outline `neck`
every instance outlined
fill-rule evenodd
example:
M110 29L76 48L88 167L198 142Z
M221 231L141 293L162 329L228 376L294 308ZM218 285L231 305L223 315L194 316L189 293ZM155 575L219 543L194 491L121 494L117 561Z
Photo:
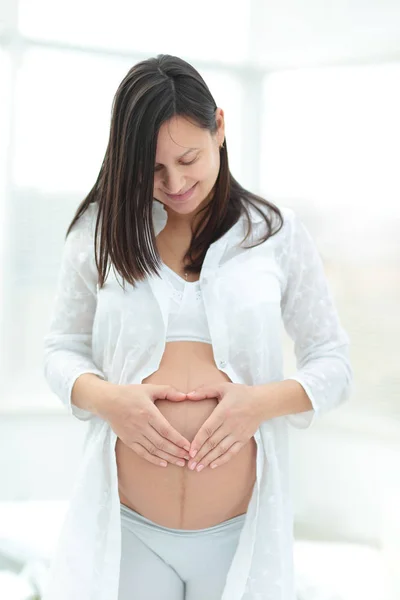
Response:
M167 226L170 230L178 231L190 231L193 223L194 223L194 214L182 215L178 214L174 211L172 211L169 207L165 207L168 215Z

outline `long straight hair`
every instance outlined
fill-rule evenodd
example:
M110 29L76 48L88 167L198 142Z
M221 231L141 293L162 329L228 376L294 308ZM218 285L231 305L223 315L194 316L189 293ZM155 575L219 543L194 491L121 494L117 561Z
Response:
M113 99L109 139L104 158L95 184L78 207L66 233L66 238L75 223L94 201L98 203L94 248L99 288L103 287L110 264L131 285L151 274L158 274L161 261L156 244L152 215L155 158L158 133L162 124L175 116L182 116L214 135L217 130L215 115L217 105L206 83L194 67L179 57L162 54L134 64L120 84ZM212 200L202 209L204 213L194 229L190 245L184 258L187 272L199 273L209 246L227 232L245 212L248 222L246 238L251 234L251 220L247 206L251 203L265 220L268 233L251 247L260 244L279 231L283 224L283 216L277 206L242 187L229 171L227 142L225 137L224 145L220 150L220 168L213 190ZM280 222L274 231L268 210L274 212ZM98 248L96 241L99 235Z

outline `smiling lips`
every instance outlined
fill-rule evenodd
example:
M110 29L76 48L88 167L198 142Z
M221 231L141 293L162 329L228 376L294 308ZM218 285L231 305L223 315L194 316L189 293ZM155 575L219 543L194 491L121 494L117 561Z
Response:
M196 188L197 183L188 190L185 193L176 195L170 194L169 194L165 192L167 196L173 200L182 201L187 200L191 195L194 190L195 186Z

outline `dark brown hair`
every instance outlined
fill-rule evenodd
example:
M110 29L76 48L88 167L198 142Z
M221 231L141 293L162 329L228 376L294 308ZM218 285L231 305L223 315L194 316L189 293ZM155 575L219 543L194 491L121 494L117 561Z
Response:
M117 89L112 105L109 141L97 180L89 193L79 206L67 231L66 238L75 223L92 203L97 202L99 206L95 230L95 241L100 229L99 254L95 243L95 260L99 275L98 281L99 287L103 286L110 260L120 275L134 287L136 280L144 279L147 274L159 274L160 258L157 250L152 218L154 170L158 132L162 124L177 115L183 116L201 128L208 129L213 135L217 129L215 114L217 106L207 85L195 68L179 57L162 54L135 64L128 72ZM185 256L186 270L195 273L199 273L209 245L217 240L233 226L244 211L248 221L246 240L251 231L251 219L246 205L252 204L265 219L267 230L266 236L253 245L259 245L280 230L283 224L283 217L278 207L243 188L235 179L229 170L226 138L220 152L220 169L214 187L213 199L203 208L204 214L194 230L190 246ZM280 222L276 230L272 231L272 222L265 209L273 210Z

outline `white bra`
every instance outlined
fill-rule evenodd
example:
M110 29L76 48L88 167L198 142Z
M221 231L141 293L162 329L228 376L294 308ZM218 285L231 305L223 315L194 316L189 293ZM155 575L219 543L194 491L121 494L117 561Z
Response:
M167 330L166 342L173 341L195 341L212 344L199 281L190 282L185 280L164 263L162 263L162 273L171 288L171 297Z

